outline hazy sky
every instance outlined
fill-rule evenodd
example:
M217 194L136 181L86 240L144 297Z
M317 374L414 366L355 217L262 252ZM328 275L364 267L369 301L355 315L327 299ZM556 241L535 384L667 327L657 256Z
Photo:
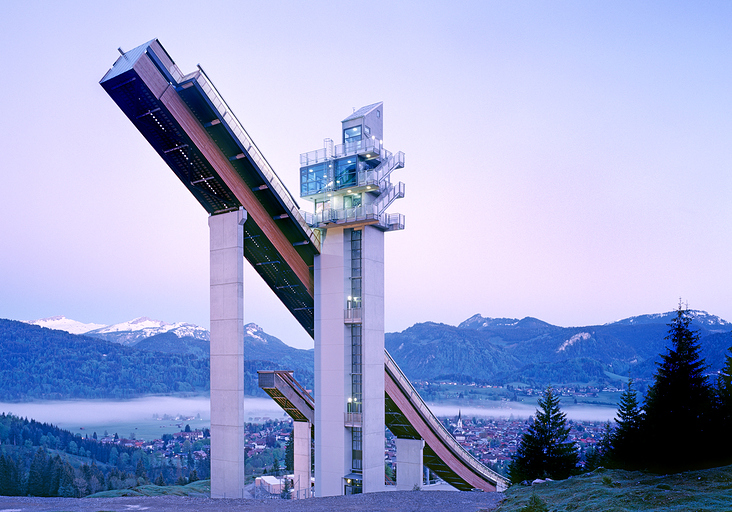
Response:
M340 138L340 121L360 106L384 100L386 149L406 152L406 167L392 176L406 183L406 198L395 202L390 211L406 214L406 230L386 234L386 329L397 332L423 320L456 324L476 313L493 317L535 317L562 326L599 324L634 315L672 310L681 297L691 305L732 321L732 96L732 2L519 2L417 2L143 1L107 2L3 0L0 18L2 81L0 138L2 191L0 202L0 317L29 320L60 314L83 322L116 323L144 315L169 322L186 321L209 327L207 214L102 89L97 82L124 51L157 37L185 74L202 65L285 184L296 194L300 153L320 148L325 137ZM245 317L293 346L312 346L312 342L247 265Z

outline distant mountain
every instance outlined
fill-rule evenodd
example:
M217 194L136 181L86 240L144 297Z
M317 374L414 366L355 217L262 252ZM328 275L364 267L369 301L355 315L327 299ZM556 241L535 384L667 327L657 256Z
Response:
M386 333L385 345L407 376L414 379L434 381L449 377L453 380L495 383L522 382L532 385L545 385L551 383L601 383L629 376L641 382L652 378L661 354L666 352L668 325L676 313L638 316L599 326L575 327L558 327L531 317L522 319L490 318L474 315L456 327L428 322L413 326L399 333ZM692 311L692 326L701 336L702 354L712 374L722 367L727 349L732 346L732 323L703 311Z
M84 323L69 319L64 316L56 316L48 318L25 322L30 324L57 330L61 330L73 334L82 334L125 345L133 346L144 339L167 333L171 333L179 338L192 338L196 340L209 341L209 331L202 327L187 323L177 323L171 324L146 317L140 317L129 321L111 325Z
M703 328L711 332L729 332L732 328L732 323L704 311L696 310L691 310L689 315L693 318L692 323L695 328ZM666 313L636 316L617 321L612 324L621 325L663 324L666 325L672 321L676 313L674 312L668 312Z
M43 399L76 399L103 398L126 399L149 394L194 393L209 392L209 360L188 355L155 353L142 351L110 342L16 321L0 319L0 401L23 401Z
M26 322L27 323L51 329L66 331L72 334L83 334L87 332L105 327L103 324L84 323L69 319L64 316L55 316L52 317Z
M89 398L128 398L150 394L207 392L209 384L209 331L187 323L171 324L143 318L115 325L99 327L82 335L70 334L66 329L79 330L79 325L90 325L59 317L33 322L0 321L0 401L44 399ZM300 350L289 346L252 323L244 326L245 378L245 393L252 396L268 396L258 388L257 370L291 370L303 386L313 389L313 350ZM55 327L42 328L37 322ZM171 374L185 377L177 380ZM149 374L151 368L158 373Z
M601 385L631 376L642 385L652 378L661 355L666 351L668 326L675 312L632 317L603 325L579 327L559 327L535 318L491 318L475 315L456 326L429 322L417 324L401 332L385 334L385 346L409 378L416 381L434 381L443 380L499 384L514 383L542 386L552 383L587 383ZM170 324L141 317L132 321L92 330L85 335L85 340L110 341L137 350L137 354L156 352L209 361L209 333L203 328L186 323ZM244 326L245 386L248 394L263 396L257 385L257 370L272 369L293 370L297 379L308 389L313 389L313 350L300 350L289 346L252 323ZM728 349L732 346L732 323L703 311L692 311L692 327L699 331L703 356L712 374L722 367ZM56 316L61 320L44 319L48 325L73 327L73 321ZM61 357L62 350L56 350L51 343L45 354L49 357Z
M107 326L87 332L87 335L126 345L132 346L147 338L167 333L171 333L179 338L189 337L194 339L208 341L210 336L208 330L193 324L185 323L179 323L171 324L145 317L141 317L130 321Z

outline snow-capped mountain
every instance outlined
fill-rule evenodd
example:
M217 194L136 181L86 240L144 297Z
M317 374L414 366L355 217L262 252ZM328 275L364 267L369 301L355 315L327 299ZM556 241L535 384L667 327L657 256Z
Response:
M37 325L51 329L65 331L74 334L82 334L105 327L105 324L85 323L66 318L65 316L55 316L47 318L31 321L27 321L28 324Z
M700 325L713 332L729 330L732 325L731 323L717 316L701 310L690 310L689 313L692 319L692 323ZM676 310L664 313L652 314L636 316L616 321L612 324L625 325L636 325L661 323L666 324L670 323L676 315Z
M86 333L87 335L96 337L126 345L133 345L146 338L165 333L171 333L175 335L179 338L188 337L207 341L211 338L209 331L202 327L187 323L182 322L171 324L161 321L151 319L147 317L140 317L133 320L103 327Z
M57 316L28 322L27 323L52 329L65 331L74 334L82 334L126 345L134 345L144 339L163 333L171 333L179 338L190 337L195 339L208 341L210 337L209 331L202 327L193 324L180 322L172 324L144 317L140 317L133 320L112 325L96 324L87 324L70 319L63 316Z

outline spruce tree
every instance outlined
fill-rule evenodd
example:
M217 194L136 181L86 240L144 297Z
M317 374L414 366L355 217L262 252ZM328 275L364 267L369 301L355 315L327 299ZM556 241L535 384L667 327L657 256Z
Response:
M641 437L642 411L639 404L636 391L633 387L632 378L628 383L627 389L621 394L616 421L617 426L611 435L608 462L610 466L631 469L643 465L639 456L641 449Z
M28 494L31 496L47 496L48 492L46 468L47 468L47 459L45 451L42 447L39 447L34 456L30 466L28 477Z
M712 390L704 373L706 366L700 356L699 334L691 329L692 318L688 309L680 304L675 317L669 325L669 333L666 338L670 343L667 354L663 355L655 376L655 381L648 391L645 403L645 417L642 428L644 450L647 456L645 463L648 468L657 471L678 471L709 465L709 447L712 431L711 413L712 409Z
M536 417L531 423L527 432L523 435L517 451L509 465L508 471L511 481L515 483L538 478L565 479L577 470L578 456L575 444L567 441L570 429L566 421L566 415L560 410L558 397L554 395L549 386L538 403L539 407L536 413Z
M732 440L729 435L732 430L732 347L726 357L725 364L718 376L715 389L715 438L719 440L720 455L719 460L720 465L728 465L732 460Z

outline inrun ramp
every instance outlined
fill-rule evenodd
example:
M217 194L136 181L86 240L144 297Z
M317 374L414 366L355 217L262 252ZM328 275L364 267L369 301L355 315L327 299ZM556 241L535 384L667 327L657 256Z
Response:
M99 83L210 215L228 212L244 207L249 216L244 226L245 257L302 326L312 337L314 333L313 279L312 274L313 259L320 249L319 234L307 225L294 198L282 183L200 66L194 72L183 75L160 43L155 39L123 54Z

